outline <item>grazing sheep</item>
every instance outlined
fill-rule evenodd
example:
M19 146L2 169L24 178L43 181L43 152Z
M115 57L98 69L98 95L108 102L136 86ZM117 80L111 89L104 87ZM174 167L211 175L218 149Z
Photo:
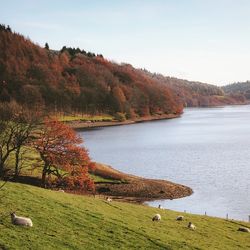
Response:
M107 202L112 202L112 198L108 197L106 199Z
M11 212L11 218L12 222L14 225L18 225L32 227L33 225L32 220L30 218L15 216L17 215L13 212L12 214Z
M177 216L176 220L179 221L183 221L184 217L185 216L180 215L178 216Z
M239 227L238 231L250 233L250 229L245 227Z
M190 229L195 230L196 228L197 227L193 224L191 223L193 222L189 222L188 227Z
M58 191L59 192L60 192L64 193L65 191L63 189L59 188Z
M155 214L152 219L152 221L160 221L161 219L161 215L159 214Z

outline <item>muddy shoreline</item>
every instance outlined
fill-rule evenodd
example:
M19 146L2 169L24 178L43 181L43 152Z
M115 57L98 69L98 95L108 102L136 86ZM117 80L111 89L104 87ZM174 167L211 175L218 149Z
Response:
M174 183L166 180L150 179L140 177L128 174L126 174L115 169L110 166L100 163L96 163L96 167L91 173L100 177L105 178L105 181L96 182L96 195L107 196L111 197L116 200L118 200L135 203L142 203L146 201L150 201L164 199L175 199L185 197L190 195L194 192L192 189L186 186L179 184Z

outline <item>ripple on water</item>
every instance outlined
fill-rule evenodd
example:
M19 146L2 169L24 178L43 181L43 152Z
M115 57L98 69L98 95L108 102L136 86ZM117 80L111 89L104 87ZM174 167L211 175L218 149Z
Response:
M250 179L250 106L230 106L217 108L187 108L181 118L113 127L107 127L102 129L79 132L84 138L85 143L93 160L109 164L122 171L133 174L150 178L165 179L187 185L195 191L192 196L172 201L165 200L160 202L163 207L176 210L202 214L206 211L210 215L224 217L228 213L231 218L247 220L250 210L250 191L249 187ZM159 201L148 203L153 206L158 206Z

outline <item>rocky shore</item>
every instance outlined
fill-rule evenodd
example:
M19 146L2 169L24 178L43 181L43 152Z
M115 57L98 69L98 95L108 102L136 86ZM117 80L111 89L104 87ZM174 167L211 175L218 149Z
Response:
M96 163L96 167L91 173L97 176L101 177L105 179L105 181L96 182L96 194L108 196L111 196L113 199L126 201L131 202L142 203L146 201L161 199L174 199L183 197L191 195L193 193L192 189L186 186L168 181L164 180L153 179L149 179L127 174L121 172L109 166L104 164Z

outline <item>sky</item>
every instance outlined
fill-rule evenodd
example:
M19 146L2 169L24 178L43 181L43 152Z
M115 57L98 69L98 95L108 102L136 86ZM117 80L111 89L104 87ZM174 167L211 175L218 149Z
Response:
M124 62L132 64L135 68L145 68L150 71L169 76L219 85L223 85L234 82L250 80L250 70L249 66L250 54L250 0L87 0L0 0L0 23L8 25L15 31L28 37L34 42L43 47L47 41L51 49L60 49L64 46L77 47L91 52L103 54L105 58L119 63Z

